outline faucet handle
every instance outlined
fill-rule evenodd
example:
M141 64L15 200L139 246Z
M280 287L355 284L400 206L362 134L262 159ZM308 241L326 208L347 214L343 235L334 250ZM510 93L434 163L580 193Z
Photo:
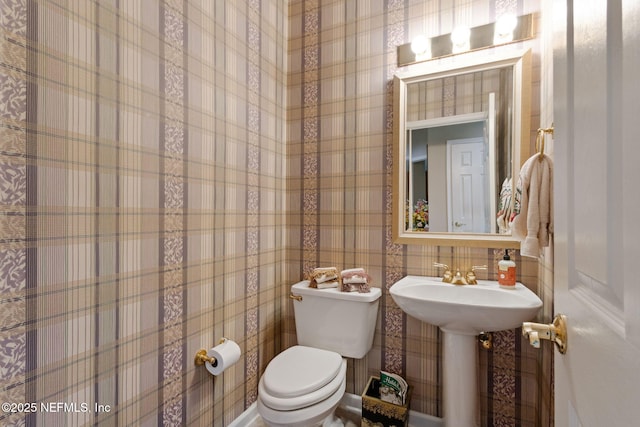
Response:
M434 262L434 266L438 268L442 268L446 271L444 271L442 281L448 283L452 283L453 279L453 274L450 269L448 265L442 263Z
M468 284L471 285L476 285L477 283L477 278L475 272L477 270L485 270L488 268L487 265L482 265L480 266L472 266L470 270L466 273L465 278Z

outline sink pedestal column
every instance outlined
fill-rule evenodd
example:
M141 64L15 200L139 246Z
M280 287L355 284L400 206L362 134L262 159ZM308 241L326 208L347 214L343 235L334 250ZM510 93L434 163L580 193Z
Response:
M468 426L469 427L478 426L478 397L477 376L477 340L475 335L467 335L443 330L443 387L444 419L446 427Z

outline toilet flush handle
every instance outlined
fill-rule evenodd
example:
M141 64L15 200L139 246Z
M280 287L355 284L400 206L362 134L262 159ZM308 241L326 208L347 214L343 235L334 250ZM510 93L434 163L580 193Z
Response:
M296 295L292 293L290 293L289 298L298 301L302 301L303 299L304 298L300 295Z

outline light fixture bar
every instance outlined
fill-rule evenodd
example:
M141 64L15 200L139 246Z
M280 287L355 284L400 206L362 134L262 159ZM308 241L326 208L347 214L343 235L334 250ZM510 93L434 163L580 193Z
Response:
M533 14L528 14L517 17L517 24L513 32L513 39L509 40L504 43L494 43L495 29L495 23L486 24L481 26L471 28L469 47L465 52L488 48L499 45L517 42L533 38L534 37L533 18ZM428 39L431 47L430 55L416 55L411 48L411 43L409 43L398 46L397 51L398 66L400 67L429 60L448 56L463 52L452 52L453 44L451 38L451 34L445 34Z

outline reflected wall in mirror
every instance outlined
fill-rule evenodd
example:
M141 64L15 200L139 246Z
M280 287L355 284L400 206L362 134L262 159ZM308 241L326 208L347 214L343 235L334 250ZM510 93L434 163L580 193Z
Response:
M497 219L504 210L504 194L508 193L522 163L529 156L530 85L530 52L494 57L491 61L477 60L462 67L431 66L431 70L400 73L394 78L394 110L397 114L394 123L394 239L400 243L463 245L481 245L490 244L495 247L519 247L518 242L511 238L505 224Z

